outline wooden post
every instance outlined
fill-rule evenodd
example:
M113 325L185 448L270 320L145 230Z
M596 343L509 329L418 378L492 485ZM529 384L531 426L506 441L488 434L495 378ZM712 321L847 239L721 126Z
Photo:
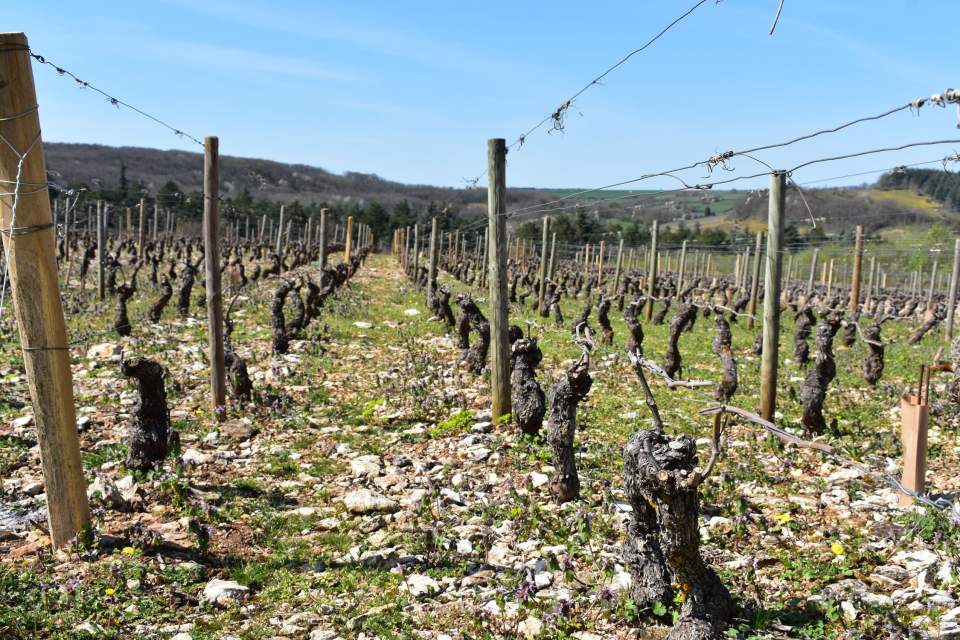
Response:
M97 248L98 270L98 294L100 302L105 299L105 273L106 251L106 225L104 203L98 199L97 206Z
M346 227L344 245L344 261L348 263L350 262L352 249L353 223L353 216L348 216L346 223Z
M849 312L851 316L857 313L859 306L861 277L863 246L863 229L862 225L856 225L855 248L849 306Z
M927 308L929 308L932 302L934 291L938 266L938 261L934 261L931 273L930 281L926 303Z
M957 304L957 295L958 275L960 275L960 239L955 239L953 267L951 274L950 281L947 308L947 314L945 322L944 338L948 343L952 341L955 312Z
M687 240L683 240L682 242L678 272L678 281L677 292L678 298L684 287L684 279L686 262Z
M124 236L124 240L130 240L133 234L132 231L132 207L125 207L126 219L126 228Z
M763 232L757 232L756 237L750 291L750 299L748 309L750 316L748 319L748 327L753 329L755 322L757 301L759 286L761 251Z
M819 251L820 250L814 247L811 260L810 270L806 293L808 299L812 295Z
M544 304L544 300L546 288L547 270L548 266L547 261L547 246L550 218L544 215L542 223L542 238L540 254L539 289L538 290L538 311L542 311Z
M904 395L901 400L901 434L903 449L903 470L901 482L905 488L917 494L924 493L927 451L927 435L929 412L929 369L924 364L921 368L920 385L916 394ZM914 503L912 496L901 492L899 496L899 504L904 507Z
M832 294L833 279L835 259L831 258L828 263L827 280L826 286L827 288L827 295L829 298Z
M656 284L658 255L657 247L658 237L658 220L652 221L651 235L650 256L647 286L647 292L648 298L645 309L645 317L648 322L651 321L653 315L655 288Z
M601 240L597 257L597 281L598 287L602 287L603 273L604 263L605 245L605 241Z
M146 206L145 199L141 198L139 205L139 216L138 239L138 259L141 263L144 259L143 255L146 235Z
M419 234L419 224L414 224L414 242L413 255L414 259L413 270L413 274L414 282L416 282L419 274L420 243Z
M622 236L619 241L615 272L614 285L612 293L613 295L617 295L619 288L623 257L623 253L624 241Z
M548 277L553 278L555 271L556 261L556 234L554 231L552 234L550 256L548 270Z
M64 228L64 258L69 264L70 254L70 237L71 215L71 209L68 196L65 205ZM77 201L79 200L79 194L75 196L74 205L74 210ZM73 218L77 214L73 210ZM69 277L69 265L68 267L68 279ZM69 282L66 283L68 286Z
M760 403L760 416L769 421L773 421L776 407L778 361L780 307L780 291L781 285L783 225L785 204L785 174L782 170L771 174L769 197L768 224L764 297L764 318L763 322Z
M427 297L428 301L432 305L435 295L435 289L437 273L437 268L439 256L439 247L438 220L434 216L431 223L430 250L428 270Z
M211 393L212 409L217 420L223 420L226 414L226 382L224 356L224 332L220 269L219 228L219 169L218 138L214 136L205 137L203 230L206 290L208 341L208 354L211 371Z
M53 547L62 547L75 538L83 540L89 537L90 517L79 447L67 336L58 282L54 230L47 226L52 220L48 190L26 185L46 184L47 178L30 54L26 37L21 33L0 33L0 119L0 129L7 144L0 146L0 178L4 185L3 192L20 192L14 212L14 195L0 195L0 223L4 228L37 229L19 233L0 233L9 265L8 278L34 416L47 500L49 531Z
M489 266L489 318L491 345L491 416L495 424L501 417L511 412L510 384L510 369L508 331L507 263L506 256L506 223L505 219L506 205L506 181L505 170L506 144L504 139L489 139L488 145L488 236L490 245Z
M319 247L318 266L321 271L327 266L327 253L328 249L327 230L327 218L328 208L322 208L320 212L319 233L319 237L318 241ZM321 275L321 287L322 285L322 273Z
M483 237L483 252L481 261L480 276L480 281L479 286L481 290L487 286L488 280L487 276L489 271L486 267L489 261L489 253L488 230L484 228Z

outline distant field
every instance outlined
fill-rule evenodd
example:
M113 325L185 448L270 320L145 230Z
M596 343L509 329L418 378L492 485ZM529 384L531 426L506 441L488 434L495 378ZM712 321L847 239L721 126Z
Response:
M942 209L940 204L921 194L908 190L880 190L872 189L868 191L870 196L874 201L889 201L907 207L930 212Z
M704 212L708 206L712 213L720 215L729 213L746 198L746 192L741 191L695 192L665 192L653 190L605 190L577 195L586 189L567 189L535 190L551 198L569 198L590 203L601 203L607 200L611 205L627 208L637 205L650 208L667 206L672 201L679 212Z

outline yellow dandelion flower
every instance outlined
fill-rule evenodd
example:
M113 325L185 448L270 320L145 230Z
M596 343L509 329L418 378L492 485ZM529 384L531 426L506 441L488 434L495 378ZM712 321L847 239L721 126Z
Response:
M121 552L125 555L133 555L135 551L133 547L128 546L124 546Z
M776 514L775 519L779 524L786 524L792 520L791 514L787 513Z
M840 542L835 542L830 546L831 550L835 555L839 556L844 554L845 552L844 546Z
M104 594L107 596L113 596L115 593L115 589L109 587L104 590Z

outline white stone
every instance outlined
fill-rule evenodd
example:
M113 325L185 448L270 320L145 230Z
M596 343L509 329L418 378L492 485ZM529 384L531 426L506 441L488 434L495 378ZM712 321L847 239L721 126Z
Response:
M629 590L632 584L632 577L629 572L623 571L618 571L611 579L607 586L611 592L615 593Z
M732 526L732 520L728 518L720 516L713 516L708 520L707 525L708 531L715 532L729 531Z
M860 478L864 474L859 469L853 468L844 468L836 471L829 475L827 479L827 483L834 483L848 481Z
M532 616L526 618L518 624L517 630L520 636L527 640L532 640L538 636L543 630L543 623L539 618Z
M953 585L955 581L953 564L949 561L945 561L940 567L937 572L937 578L941 586L949 586Z
M381 469L381 465L380 458L375 455L364 455L353 459L350 463L352 475L357 476L372 477L378 475Z
M34 496L38 495L43 492L44 486L42 482L37 482L36 481L25 484L22 489L23 493L29 496Z
M350 513L359 514L381 511L391 511L397 509L397 503L389 498L380 494L371 491L367 489L360 489L344 495L343 501L347 509Z
M415 308L407 308L409 309L405 309L403 313L407 316L412 317L416 316L420 314L419 310Z
M457 552L462 555L468 555L472 553L474 549L472 543L467 539L462 539L457 542Z
M890 597L882 594L866 593L861 595L861 602L866 605L870 606L887 607L893 607L893 599Z
M423 596L430 596L436 594L441 590L440 584L430 576L419 574L414 574L407 577L401 587L404 590L408 591L410 595L416 598Z
M849 601L841 601L841 608L844 617L847 622L852 622L856 619L857 615L857 611L853 604Z
M218 606L224 607L241 602L247 598L249 594L249 588L234 581L230 581L217 579L212 579L204 588L202 596L202 601L214 604Z
M102 343L90 347L87 353L87 358L89 359L102 360L120 356L122 349L120 345L113 343Z
M528 477L534 489L544 485L549 481L549 477L545 474L537 472L531 472Z
M181 454L181 459L185 464L202 465L212 461L212 455L204 453L194 448L189 448Z
M111 479L105 476L98 475L89 486L87 492L88 498L99 502L113 509L122 509L127 505L120 490L115 482Z
M512 561L514 554L511 550L508 544L499 542L491 546L487 554L487 562L492 565L497 566L504 566L512 564Z
M893 556L891 560L896 563L904 565L910 572L917 573L922 570L929 567L938 562L938 556L931 551L924 549L919 550L903 551Z

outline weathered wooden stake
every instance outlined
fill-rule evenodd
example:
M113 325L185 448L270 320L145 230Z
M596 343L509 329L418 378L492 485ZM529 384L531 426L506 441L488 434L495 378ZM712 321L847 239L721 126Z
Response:
M28 39L21 33L5 33L0 35L0 128L6 145L0 146L0 176L6 192L20 191L15 213L13 195L0 195L0 223L4 228L35 229L29 232L0 234L9 260L9 283L36 427L44 480L50 537L54 547L62 547L75 538L88 539L90 517L79 447L67 337L58 281L54 230L46 226L52 221L48 191L27 185L46 184L47 178Z
M861 276L863 249L863 229L862 225L856 225L855 248L852 279L849 304L849 312L851 316L857 313L859 307Z
M616 262L614 282L612 294L616 295L619 289L623 257L623 253L624 241L622 236L619 241L617 257Z
M750 289L750 298L748 308L748 312L750 316L748 319L748 327L753 329L755 322L757 301L759 288L760 267L761 259L761 252L763 233L758 231L756 235L754 255L754 259L752 267L752 275Z
M771 174L769 197L768 226L764 295L764 319L763 323L760 402L760 416L769 421L773 421L776 407L779 337L780 303L781 283L783 226L785 203L785 171L776 171Z
M439 245L438 220L434 215L431 224L430 249L428 271L427 296L431 304L436 294L435 289L435 283L437 275L437 268L439 256Z
M98 294L100 302L105 299L105 274L106 252L106 225L104 203L98 199L97 206L97 248L98 270Z
M226 414L226 382L224 354L224 333L220 265L219 232L219 163L218 138L214 136L205 137L203 230L206 290L208 341L208 355L211 371L211 399L213 412L217 420L223 420Z
M489 267L489 319L491 346L491 415L494 422L511 411L510 384L510 369L508 331L507 261L506 256L506 224L505 220L506 204L506 181L505 170L506 144L504 139L497 138L488 140L488 234L490 246Z
M138 260L142 262L144 259L144 253L146 234L146 204L145 199L141 198L139 204L138 246Z
M932 302L934 291L935 285L938 266L938 261L934 261L931 273L930 282L927 296L926 301L926 305L928 309Z
M554 231L552 234L550 256L548 270L548 277L553 278L555 271L556 261L556 234Z
M537 311L543 309L546 287L547 271L548 267L547 252L547 246L550 220L548 216L544 216L542 223L542 240L540 250L540 264L539 277L538 298Z
M349 263L351 258L352 250L353 222L353 216L347 216L344 245L344 261Z
M326 267L327 263L328 242L327 235L328 227L327 218L328 208L322 208L320 212L319 233L319 240L318 238L319 249L318 266L321 271Z
M658 237L658 220L652 222L651 234L650 257L647 286L647 292L648 298L645 309L645 317L648 322L652 320L653 315L655 288L656 284L658 255L657 247Z
M684 287L684 279L686 263L687 240L683 240L682 242L678 272L678 281L677 292L678 298Z

